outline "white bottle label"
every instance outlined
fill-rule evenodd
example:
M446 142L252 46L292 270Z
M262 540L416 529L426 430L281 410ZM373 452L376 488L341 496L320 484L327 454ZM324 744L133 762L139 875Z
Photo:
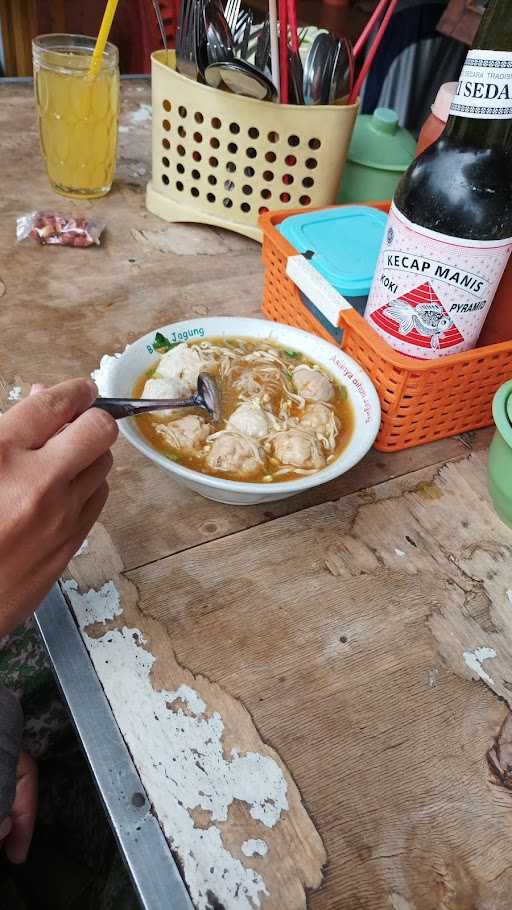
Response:
M512 119L512 53L507 51L471 50L467 56L449 114L474 119Z
M512 238L500 241L470 241L437 233L412 223L393 204L391 210L365 313L366 320L394 349L416 358L428 359L460 352L475 347L488 311L512 249Z

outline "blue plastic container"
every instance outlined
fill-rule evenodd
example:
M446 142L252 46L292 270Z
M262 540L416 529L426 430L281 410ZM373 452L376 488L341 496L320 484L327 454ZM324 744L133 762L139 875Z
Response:
M305 255L313 267L363 316L387 222L387 214L368 206L346 206L291 216L277 225L279 231L299 253ZM303 294L304 304L338 341L340 334L340 329L328 323L317 306Z

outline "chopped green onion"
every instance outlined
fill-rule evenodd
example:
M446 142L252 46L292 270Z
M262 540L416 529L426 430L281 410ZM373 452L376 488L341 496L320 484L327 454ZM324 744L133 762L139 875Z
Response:
M165 457L174 462L179 462L180 460L179 456L176 454L168 452L164 452Z
M295 358L299 356L299 353L294 351L287 351L289 350L285 351L286 356L290 357L291 358Z
M145 374L146 378L149 379L153 378L155 374L156 370L154 369L149 369Z

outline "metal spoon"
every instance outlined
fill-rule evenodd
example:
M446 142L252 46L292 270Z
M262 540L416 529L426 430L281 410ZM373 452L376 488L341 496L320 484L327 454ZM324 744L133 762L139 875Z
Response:
M325 77L326 66L330 59L332 51L332 42L330 34L326 33L320 33L315 39L309 51L304 70L304 78L303 91L306 104L320 104L322 96L322 88Z
M348 39L344 37L337 40L333 57L332 72L329 89L328 103L332 105L346 95L349 95L352 90L353 84L354 64L352 46Z
M215 88L220 88L222 83L234 93L262 100L273 100L277 94L276 88L268 77L247 61L239 59L234 59L218 63L213 63L208 66L205 72L205 79L208 85Z
M309 52L304 73L304 95L306 104L329 104L338 98L342 87L345 72L350 62L348 55L348 42L340 40L337 36L331 33L320 33L313 43Z
M302 61L299 53L288 47L289 79L289 101L291 104L304 105L304 100L303 83L304 77Z
M240 31L240 39L239 43L237 34L234 35L235 47L239 57L243 60L247 60L248 56L250 39L253 22L253 15L252 11L245 11L245 21L241 30L239 22L237 27Z
M197 393L189 399L152 400L146 399L97 398L91 406L104 410L117 420L145 413L178 408L198 407L206 410L213 421L217 422L220 418L220 392L216 380L207 373L200 373L198 377Z
M268 67L270 59L270 55L271 41L269 16L267 15L262 25L256 41L254 60L254 65L261 71L265 71Z
M234 43L233 36L224 16L222 5L219 0L211 0L204 8L204 19L206 35L208 63L215 63L222 62L233 59L234 55Z

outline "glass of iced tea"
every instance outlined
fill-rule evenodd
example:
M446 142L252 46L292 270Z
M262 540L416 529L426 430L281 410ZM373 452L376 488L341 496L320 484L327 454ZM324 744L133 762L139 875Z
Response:
M99 73L95 77L88 74L96 39L77 35L55 34L39 36L33 42L34 81L42 152L45 159L50 183L57 192L70 197L94 198L106 195L111 187L116 165L120 95L118 52L114 45L107 43Z

